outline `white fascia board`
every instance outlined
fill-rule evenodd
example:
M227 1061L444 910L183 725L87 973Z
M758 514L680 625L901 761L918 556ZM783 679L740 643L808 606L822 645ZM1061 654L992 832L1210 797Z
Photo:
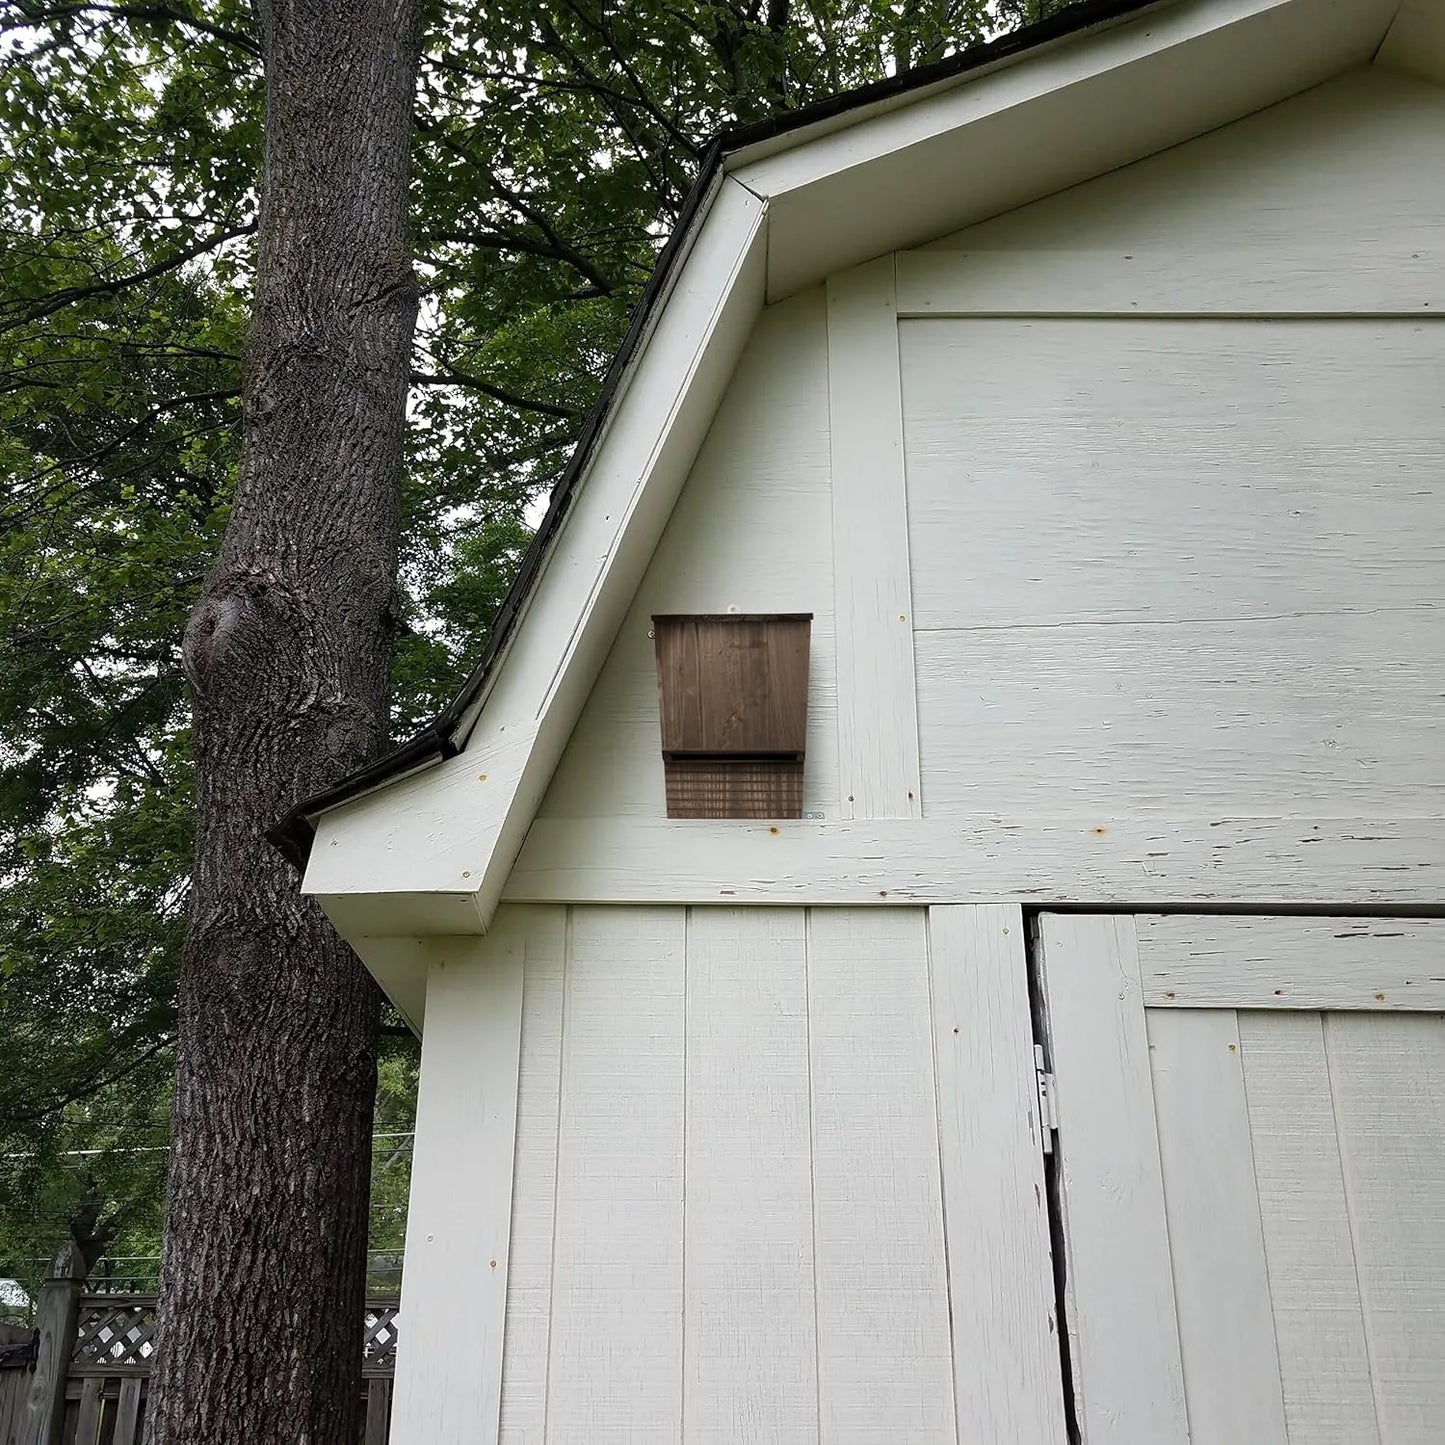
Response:
M467 747L461 754L320 815L303 885L365 958L367 939L484 932L548 782L659 538L763 303L766 205L744 187L724 176L696 224L695 239L612 406L610 423L597 444L491 685Z
M730 173L769 204L767 297L770 303L874 256L922 243L1143 158L1288 97L1374 57L1396 13L1398 0L1182 0L1016 59L949 88L757 161L733 156Z

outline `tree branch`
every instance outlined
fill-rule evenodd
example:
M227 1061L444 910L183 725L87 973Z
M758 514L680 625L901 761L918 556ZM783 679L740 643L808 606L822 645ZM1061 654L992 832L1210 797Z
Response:
M535 240L510 233L487 231L435 231L425 235L424 242L432 244L457 244L483 249L511 251L557 261L570 265L577 269L575 255L566 249L560 249L548 242ZM589 277L598 294L611 295L613 289L602 281Z
M99 295L114 294L172 271L232 240L255 233L256 223L252 221L243 226L229 229L202 239L155 264L131 275L82 286L64 288L34 301L23 300L0 306L0 331L43 319L78 301Z
M591 261L563 239L545 218L499 178L492 167L473 154L467 146L451 137L438 124L418 115L415 124L425 133L432 135L440 145L482 173L496 192L519 214L536 225L560 259L569 265L606 295L612 295L615 289L608 277Z
M82 14L95 14L116 18L182 26L230 44L257 58L261 56L260 46L247 36L165 5L120 5L86 4L65 5L52 8L21 3L19 7L27 27ZM6 30L20 27L7 25Z
M438 386L455 385L481 393L516 409L571 421L579 420L582 414L575 409L518 395L459 370L443 361L440 365L444 375L435 375L413 370L408 378L413 384L423 386Z

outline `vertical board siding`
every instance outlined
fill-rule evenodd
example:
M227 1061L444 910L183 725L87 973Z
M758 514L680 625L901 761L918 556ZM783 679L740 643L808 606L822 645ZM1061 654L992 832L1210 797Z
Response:
M684 909L574 908L571 919L563 1034L548 1411L549 1439L559 1445L600 1445L677 1440L681 1434L683 1281Z
M513 1190L513 1210L501 1403L500 1445L544 1445L546 1437L546 1387L550 1328L567 909L559 907L536 911L526 940Z
M823 290L818 288L763 311L624 622L556 770L539 815L545 817L666 816L656 665L650 618L655 614L762 613L813 613L804 809L836 816L838 792L828 414L828 356Z
M1045 1198L1023 920L1017 905L934 908L929 911L929 961L958 1439L964 1445L992 1441L1021 1445L1057 1445L1066 1438L1047 1206Z
M1188 1438L1178 1329L1135 930L1132 917L1044 914L1042 918L1042 947L1058 1120L1066 1234L1080 1418L1086 1445L1187 1445Z
M908 818L922 815L913 658L911 582L909 561L899 346L892 254L830 279L827 285L833 565L837 652L840 813L844 818Z
M1434 1445L1445 1430L1445 1172L1445 1151L1440 1147L1445 1110L1445 1019L1438 1015L1335 1013L1326 1016L1324 1026L1329 1073L1381 1438L1391 1445Z
M1172 1272L1188 1412L1190 1445L1288 1445L1271 1295L1253 1161L1248 1110L1235 1011L1225 1009L1149 1010L1147 1025L1166 1213L1172 1241Z
M516 1121L525 942L533 909L510 907L500 910L487 938L436 940L427 986L427 1030L420 1077L402 1297L404 1324L399 1336L393 1445L426 1445L449 1440L495 1440L498 1433L512 1201L512 1168Z
M1291 1445L1377 1445L1380 1440L1320 1014L1248 1011L1238 1017L1254 1164L1287 1426Z
M809 913L808 977L821 1438L825 1445L905 1445L953 1438L955 1423L940 1192L938 1135L929 1016L927 944L923 910L827 909Z
M775 1445L943 1445L987 1439L1042 1445L1063 1440L1062 1395L1039 1144L1022 918L1017 907L890 909L576 907L508 910L522 964L510 1257L499 1432L431 1436L552 1445L616 1442ZM460 1310L469 1298L457 1274L428 1284ZM477 1026L443 1011L437 1037L462 1037Z
M691 909L687 937L684 1385L682 1438L688 1445L816 1441L819 1430L812 1225L805 916L801 909Z

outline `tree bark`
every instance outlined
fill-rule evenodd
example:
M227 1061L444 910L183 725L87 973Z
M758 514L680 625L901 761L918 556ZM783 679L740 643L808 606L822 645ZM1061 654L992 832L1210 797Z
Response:
M198 839L186 951L161 1296L160 1350L145 1427L148 1445L351 1445L357 1438L377 995L370 980L263 835L285 807L363 762L384 745L407 383L417 302L407 239L407 186L421 0L257 0L266 78L266 138L255 300L247 340L244 435L235 503L221 550L185 633L184 658L193 689L198 773Z

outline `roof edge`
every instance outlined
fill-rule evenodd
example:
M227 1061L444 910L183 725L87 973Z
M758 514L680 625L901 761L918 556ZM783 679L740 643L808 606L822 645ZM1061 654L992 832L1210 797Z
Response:
M314 817L413 773L455 757L465 748L479 705L508 646L575 493L609 421L615 401L643 347L658 311L673 285L730 160L746 150L798 133L797 145L813 138L803 134L857 111L860 122L887 105L1038 51L1055 42L1120 23L1144 11L1176 4L1179 0L1080 0L1042 20L935 62L752 124L720 133L707 146L673 233L661 251L567 465L552 492L550 503L494 620L486 648L451 701L412 738L292 805L265 835L298 872L306 868L315 834Z

